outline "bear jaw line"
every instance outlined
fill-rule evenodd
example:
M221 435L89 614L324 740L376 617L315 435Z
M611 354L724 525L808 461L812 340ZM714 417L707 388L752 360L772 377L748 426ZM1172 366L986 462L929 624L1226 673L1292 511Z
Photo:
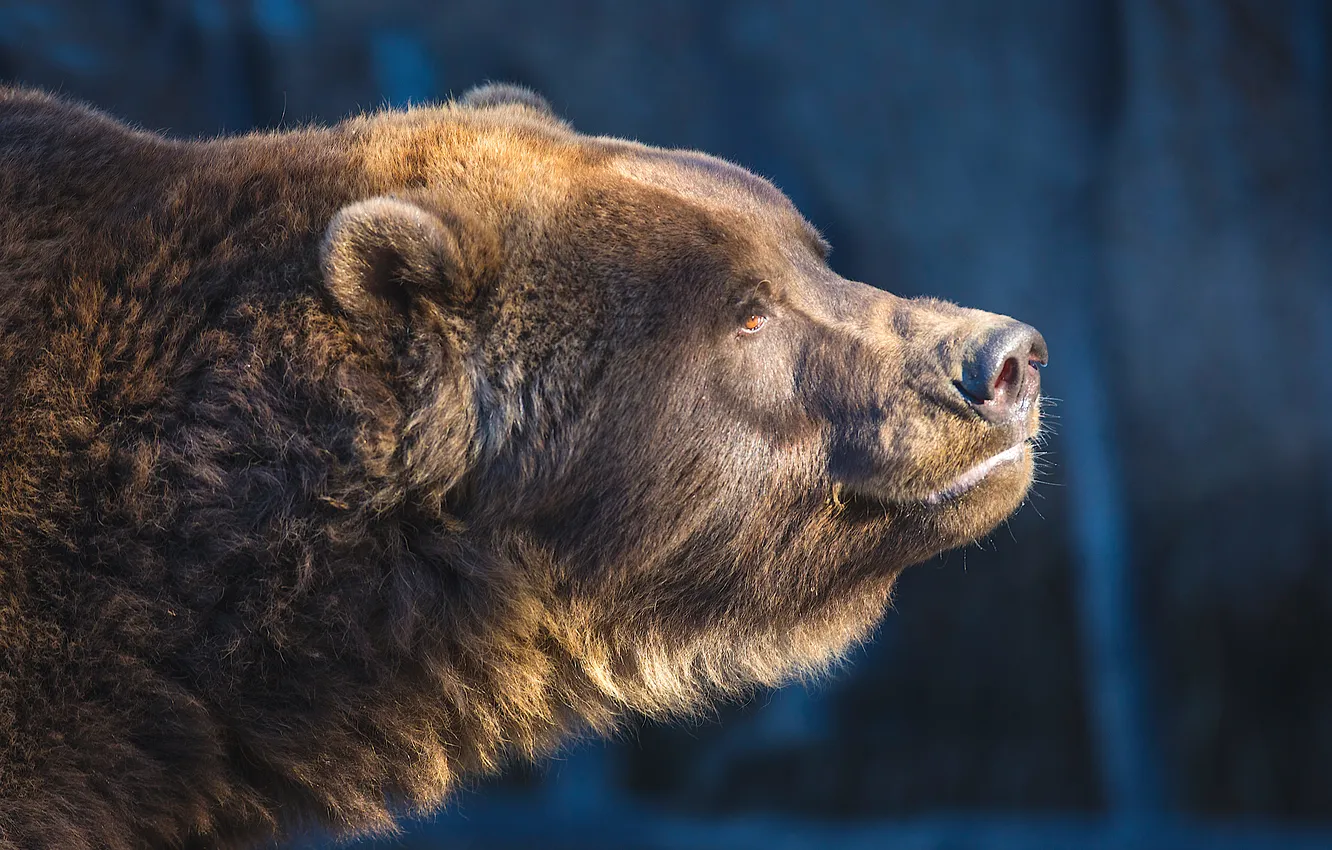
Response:
M995 470L1004 465L1021 461L1026 455L1028 443L1024 440L982 461L964 472L944 488L925 497L923 503L933 506L955 499L978 485Z

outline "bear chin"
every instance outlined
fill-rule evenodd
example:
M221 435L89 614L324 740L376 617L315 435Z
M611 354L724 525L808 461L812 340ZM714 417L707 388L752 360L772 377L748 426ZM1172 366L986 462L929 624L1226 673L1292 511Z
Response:
M939 543L939 552L965 545L989 534L1022 505L1034 480L1035 463L1032 449L1027 445L1019 458L1002 463L963 492L937 499L925 499L913 505L909 512Z
M844 521L862 524L877 524L887 516L895 527L909 526L913 533L906 536L921 540L920 560L984 538L1022 505L1034 481L1035 455L1033 446L1029 442L1018 444L1023 450L1014 458L1002 458L982 476L960 488L949 486L912 498L878 495L864 488L849 488L839 491L836 497L842 507L839 517Z

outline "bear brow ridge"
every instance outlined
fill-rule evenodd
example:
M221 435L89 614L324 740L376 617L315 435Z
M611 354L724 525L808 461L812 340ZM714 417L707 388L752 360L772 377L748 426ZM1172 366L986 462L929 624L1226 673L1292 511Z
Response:
M822 261L830 254L830 245L818 230L803 216L786 195L769 181L729 161L694 151L664 150L628 143L623 145L622 155L615 158L616 169L629 178L673 191L691 200L700 201L710 206L720 205L752 208L765 218L793 219L800 241ZM774 210L779 214L770 216Z

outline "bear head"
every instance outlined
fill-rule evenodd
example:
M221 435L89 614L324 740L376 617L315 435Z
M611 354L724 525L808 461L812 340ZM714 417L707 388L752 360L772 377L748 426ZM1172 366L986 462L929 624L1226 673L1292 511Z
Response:
M413 141L374 166L387 173L412 160L422 175L388 194L349 204L329 222L321 253L324 285L354 334L396 358L413 399L394 454L414 500L476 551L504 552L508 567L543 585L552 642L617 703L650 712L688 706L710 691L782 679L824 666L873 627L902 568L986 534L1020 505L1031 483L1040 416L1038 368L1048 355L1038 332L1009 318L930 299L910 299L838 276L827 264L828 244L777 188L738 166L706 155L576 134L537 95L515 87L492 85L446 108L448 121L416 111L396 119Z

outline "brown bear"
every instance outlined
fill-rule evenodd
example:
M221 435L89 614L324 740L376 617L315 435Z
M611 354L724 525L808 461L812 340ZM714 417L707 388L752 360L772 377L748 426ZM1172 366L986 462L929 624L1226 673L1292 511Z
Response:
M724 694L821 669L873 627L902 568L986 533L1021 503L1031 480L1045 342L1026 324L933 300L906 300L830 272L825 242L774 186L718 158L577 134L530 91L491 85L450 104L355 117L338 125L202 141L174 141L37 92L0 89L0 848L244 847L314 828L341 834L392 829L394 814L435 808L461 777L544 751L568 733L608 730L625 711L664 716Z

